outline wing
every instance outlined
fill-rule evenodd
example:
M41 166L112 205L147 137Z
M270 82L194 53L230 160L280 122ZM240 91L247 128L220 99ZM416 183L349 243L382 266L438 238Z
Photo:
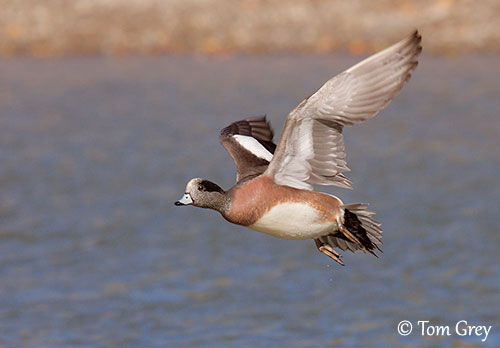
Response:
M350 188L350 181L342 173L350 170L346 165L342 131L344 126L359 123L374 116L387 105L409 79L412 71L418 65L417 58L421 51L421 38L416 30L412 35L388 48L368 58L326 82L320 89L300 104L288 115L275 153L266 172L277 184L291 186L301 189L312 190L312 184L333 185Z
M237 182L247 180L263 173L267 168L273 156L276 146L273 142L273 132L265 116L261 116L232 123L221 131L219 137L221 144L225 147L235 162L237 170Z

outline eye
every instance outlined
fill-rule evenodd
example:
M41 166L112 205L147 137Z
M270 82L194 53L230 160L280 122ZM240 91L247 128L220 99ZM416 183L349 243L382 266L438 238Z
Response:
M201 191L205 191L205 187L204 186L200 184L199 186L198 184L198 190Z

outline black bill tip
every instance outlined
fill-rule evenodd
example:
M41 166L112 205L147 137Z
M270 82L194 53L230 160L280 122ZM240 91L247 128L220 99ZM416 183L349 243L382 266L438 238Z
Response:
M179 201L175 201L174 204L176 206L180 206L185 205Z

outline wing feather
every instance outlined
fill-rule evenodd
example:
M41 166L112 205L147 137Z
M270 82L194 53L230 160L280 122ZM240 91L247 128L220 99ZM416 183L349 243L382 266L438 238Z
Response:
M276 146L273 142L273 132L264 115L259 117L251 118L235 122L224 128L220 133L219 139L221 143L226 149L234 160L237 170L237 182L249 179L261 174L266 170L275 150Z
M418 63L417 59L422 49L420 36L416 30L412 35L388 48L366 59L326 82L321 88L303 102L288 115L278 146L266 172L277 184L286 185L302 189L312 190L312 184L333 185L350 188L352 182L341 173L349 171L345 158L345 151L342 131L344 126L350 126L373 117L390 102L408 80Z

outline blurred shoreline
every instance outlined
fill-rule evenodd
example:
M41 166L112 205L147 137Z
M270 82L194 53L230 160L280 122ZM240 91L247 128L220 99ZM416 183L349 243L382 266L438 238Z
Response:
M425 51L441 54L457 54L473 52L500 52L500 3L495 0L470 1L462 0L345 1L309 0L276 1L248 0L235 2L230 0L77 0L73 1L47 0L40 2L33 0L0 1L0 56L24 56L45 57L88 54L118 55L127 54L189 53L218 55L274 53L324 53L341 51L359 55L379 50L410 34L416 27L422 32Z

